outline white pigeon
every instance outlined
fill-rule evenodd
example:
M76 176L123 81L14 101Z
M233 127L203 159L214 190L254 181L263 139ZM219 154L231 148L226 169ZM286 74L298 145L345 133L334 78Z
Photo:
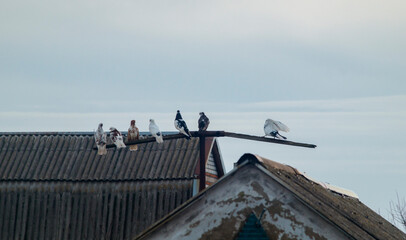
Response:
M275 138L282 139L287 139L287 138L279 134L279 131L289 132L290 131L288 127L284 124L282 122L273 120L272 119L268 119L265 121L264 128L265 136L271 136Z
M174 124L176 129L180 131L179 132L185 135L188 140L192 139L191 138L191 135L185 121L183 119L181 115L179 110L177 110L176 119L175 117Z
M107 135L103 130L103 123L99 123L97 131L94 134L95 141L98 149L98 155L103 155L107 154L106 144L107 142Z
M112 127L110 127L110 137L117 148L124 148L127 146L124 143L122 134L116 128Z
M156 142L161 143L163 143L163 139L162 134L155 122L154 119L150 119L149 130L153 137L154 136L156 140Z

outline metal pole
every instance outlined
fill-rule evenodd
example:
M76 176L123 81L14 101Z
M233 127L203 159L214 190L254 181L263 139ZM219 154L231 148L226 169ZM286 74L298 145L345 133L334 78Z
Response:
M200 163L199 180L199 191L201 191L205 189L206 185L206 179L205 158L205 137L201 135L199 136L200 146L200 158L199 165Z

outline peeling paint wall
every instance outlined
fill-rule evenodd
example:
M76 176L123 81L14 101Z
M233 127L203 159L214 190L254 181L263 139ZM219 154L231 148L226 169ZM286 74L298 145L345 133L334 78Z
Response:
M143 239L235 239L249 214L253 211L258 217L265 208L265 210L261 223L269 238L270 239L350 239L342 231L323 218L296 198L295 195L253 165L245 165L231 176L216 184L214 188L207 189L206 193L157 228Z

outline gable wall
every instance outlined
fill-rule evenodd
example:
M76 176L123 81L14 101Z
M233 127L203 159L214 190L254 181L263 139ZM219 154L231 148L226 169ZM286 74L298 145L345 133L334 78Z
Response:
M235 239L247 217L253 212L258 216L265 209L261 223L270 239L350 239L346 234L304 204L289 191L253 165L245 165L238 170L238 175L235 171L229 176L216 184L213 188L210 188L196 200L172 217L150 232L141 239Z
M219 178L218 173L214 160L213 153L211 152L208 158L208 160L206 164L206 187L210 186L215 183L218 179Z

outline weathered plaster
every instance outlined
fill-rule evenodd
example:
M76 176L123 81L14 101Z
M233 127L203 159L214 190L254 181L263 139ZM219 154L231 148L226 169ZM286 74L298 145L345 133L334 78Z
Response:
M238 173L216 184L214 188L209 188L203 196L193 202L179 213L168 220L164 224L148 235L145 239L219 239L235 239L249 214L253 211L258 217L265 208L261 223L269 238L274 240L291 239L348 239L342 232L304 204L292 193L259 169L252 165L247 165L238 170Z

